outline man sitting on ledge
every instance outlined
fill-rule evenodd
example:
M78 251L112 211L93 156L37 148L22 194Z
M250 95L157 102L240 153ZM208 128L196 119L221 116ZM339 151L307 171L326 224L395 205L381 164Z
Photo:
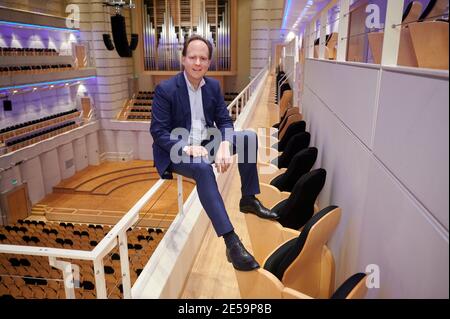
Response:
M161 178L172 178L172 172L195 179L199 198L218 235L225 239L227 260L232 263L235 269L247 271L260 267L253 256L247 251L234 231L218 188L212 166L213 162L219 173L226 173L231 163L231 154L238 153L238 167L241 179L241 190L240 211L246 213L252 213L262 218L277 219L277 214L264 207L254 195L260 193L257 166L257 135L250 131L235 132L232 120L229 115L218 81L208 77L204 77L211 63L212 47L209 41L196 34L185 41L182 53L183 72L166 81L161 82L156 88L152 109L152 118L150 131L154 141L153 146L154 161Z

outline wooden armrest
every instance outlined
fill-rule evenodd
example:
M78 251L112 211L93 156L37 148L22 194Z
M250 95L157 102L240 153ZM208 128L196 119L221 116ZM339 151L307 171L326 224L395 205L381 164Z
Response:
M289 240L298 236L299 235L299 231L283 227L279 222L261 218L253 214L247 213L245 216L246 223L252 247L253 255L258 262L258 263L263 264L267 257L271 255L275 249L276 249L282 244Z
M285 299L315 299L311 297L296 290L289 288L285 287L282 291L282 298Z
M284 289L284 285L271 273L264 269L260 268L252 271L241 271L235 270L235 272L238 283L241 298L246 299L282 299L282 290Z
M276 177L280 175L286 171L286 169L285 168L281 169L270 163L258 163L258 167L259 179L260 183L270 184L270 180L271 181Z
M291 193L285 192L281 192L275 187L271 185L263 183L260 183L260 188L261 192L258 196L261 201L266 207L271 208L273 207L281 201L289 197Z
M417 58L418 66L422 68L427 68L449 70L449 23L440 21L422 21L424 22L412 23L409 26L411 41Z

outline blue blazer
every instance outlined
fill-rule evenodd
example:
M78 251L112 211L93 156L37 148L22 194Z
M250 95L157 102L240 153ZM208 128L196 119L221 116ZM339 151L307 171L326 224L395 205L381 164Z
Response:
M188 145L187 139L170 135L173 129L180 128L184 128L189 132L191 128L191 111L186 81L183 72L182 72L156 86L152 106L152 117L150 131L153 138L153 153L155 165L160 176L164 179L171 179L172 175L167 170L171 162L170 157L171 148L176 144L178 149ZM232 120L229 115L218 81L212 78L204 77L205 84L201 89L204 114L207 127L217 127L221 132L223 141L225 138L225 129L234 129Z

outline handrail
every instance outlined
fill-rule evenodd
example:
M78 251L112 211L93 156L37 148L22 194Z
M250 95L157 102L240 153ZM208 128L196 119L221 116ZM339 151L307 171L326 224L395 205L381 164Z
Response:
M134 223L139 217L139 213L141 209L147 202L159 189L168 180L160 180L151 187L128 212L121 219L107 234L97 245L92 251L31 246L9 245L0 244L0 253L17 254L31 255L49 257L50 262L54 262L50 258L68 258L94 261L95 282L97 298L106 298L106 285L104 276L103 257L109 253L119 243L122 276L123 292L125 298L131 298L131 287L130 282L129 267L123 267L124 265L128 266L128 257L126 232ZM181 180L181 175L177 177ZM178 195L182 200L182 195ZM73 293L68 295L74 296ZM120 248L125 247L125 249Z
M261 70L250 82L236 97L228 106L227 109L231 117L232 108L236 105L236 120L240 113L241 113L242 109L247 103L250 97L253 93L255 88L255 83L259 80L266 70L267 70L268 66L267 66Z
M288 81L288 80L292 75L294 71L292 71L288 74L284 74L280 79L277 84L277 94L278 102L282 101L281 100L280 92L281 88L282 85Z
M49 264L62 271L65 284L66 298L75 298L72 270L72 263L56 259L63 258L78 259L92 261L94 265L94 270L96 293L97 298L106 299L107 295L103 259L107 254L117 246L119 247L119 253L121 269L121 276L123 291L123 295L125 299L132 298L131 291L130 271L127 244L127 230L139 220L139 215L142 208L168 180L160 179L151 187L105 236L91 251L45 247L0 244L0 253L41 256L49 258ZM233 106L240 100L243 107L247 103L254 91L259 85L258 81L264 75L268 68L268 66L261 70L227 108L230 113ZM182 179L182 175L177 175L178 197L177 195L178 202L179 214L183 214L183 200ZM237 110L237 116L239 116L239 110Z

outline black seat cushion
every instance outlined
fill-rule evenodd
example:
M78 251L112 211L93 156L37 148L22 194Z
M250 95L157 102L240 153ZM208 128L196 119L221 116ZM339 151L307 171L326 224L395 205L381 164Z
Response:
M337 206L328 206L313 216L307 223L304 228L300 233L298 237L290 240L281 246L269 257L264 265L264 269L270 272L274 275L281 281L286 270L297 257L301 252L303 248L308 236L311 229L316 223L333 210L337 208Z
M305 174L298 180L293 189L290 196L285 200L282 201L272 208L280 217L278 221L282 226L294 229L298 229L307 223L308 220L310 219L314 212L314 204L325 183L326 177L326 171L321 168L309 172Z
M293 136L289 141L283 153L279 157L274 159L271 163L275 165L279 168L287 168L289 165L293 157L300 151L308 147L310 143L310 134L307 132L302 132Z
M113 270L115 269L110 266L104 266L104 270L105 274L114 274L115 271Z
M281 140L277 143L272 146L274 148L278 148L278 152L279 151L283 152L285 150L288 143L291 138L297 134L303 132L305 132L306 126L306 125L305 121L299 121L292 123L286 130L286 132Z
M280 84L285 78L285 73L286 72L282 71L277 74L275 86L276 86L275 95L275 100L278 105L279 98L278 93L278 89Z
M433 9L437 2L437 0L430 0L427 6L423 11L418 20L421 21L422 21L426 20Z
M411 1L408 5L404 11L402 18L402 22L405 21L405 20L408 16L412 8L413 4L414 1Z
M86 280L82 282L81 287L85 290L93 290L95 289L95 285L90 281L86 281Z
M313 147L310 147L300 151L294 156L289 165L285 173L281 174L273 179L270 183L273 186L277 188L281 191L291 192L294 187L295 183L305 174L310 171L314 164L317 158L318 152L317 148Z
M335 292L331 297L331 299L345 299L358 283L366 277L366 273L356 273L346 280Z
M289 83L287 82L283 83L280 87L280 98L279 100L280 102L282 98L285 91L290 90L292 89Z
M327 34L325 37L325 46L327 46L331 38L332 34ZM320 37L318 38L314 41L314 46L316 46L320 44Z

